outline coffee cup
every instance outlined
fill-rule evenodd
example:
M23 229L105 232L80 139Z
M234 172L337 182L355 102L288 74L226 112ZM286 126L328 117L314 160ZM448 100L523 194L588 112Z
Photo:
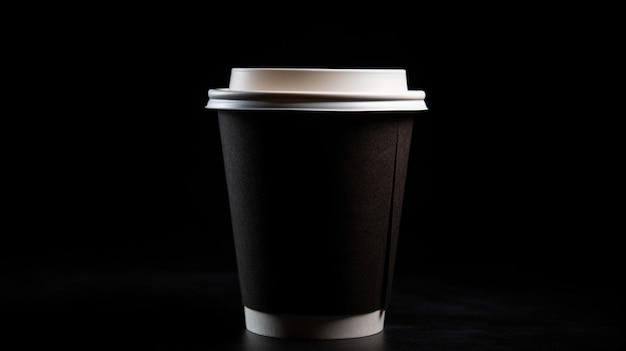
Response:
M408 90L406 70L401 69L276 68L232 68L228 88L210 89L206 109L217 111L237 266L246 330L256 334L278 338L341 339L369 336L383 331L386 312L389 306L414 118L427 109L424 90Z

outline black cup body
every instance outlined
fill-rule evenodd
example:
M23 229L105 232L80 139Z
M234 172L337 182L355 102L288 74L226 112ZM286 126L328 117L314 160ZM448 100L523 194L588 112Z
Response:
M219 110L218 114L236 255L243 306L266 313L301 315L339 315L367 313L387 308L392 281L414 116L414 112L332 112Z

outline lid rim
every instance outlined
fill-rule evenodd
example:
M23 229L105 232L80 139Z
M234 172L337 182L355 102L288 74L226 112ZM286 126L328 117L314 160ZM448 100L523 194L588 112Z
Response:
M216 89L210 89L208 93L209 98L214 99L239 100L256 100L283 101L377 101L400 100L425 100L425 92L422 90L409 90L399 93L381 93L359 92L320 92L290 91L251 91L237 90L226 88L220 88Z
M301 68L295 67L236 67L231 69L231 71L316 71L339 72L361 72L384 73L390 72L401 73L406 73L406 69L398 68L339 68L305 67Z
M398 111L424 111L428 109L424 100L399 100L377 101L308 101L276 102L267 101L235 100L227 100L213 99L208 102L204 108L216 110L280 110L303 111L325 111L348 112L381 112L385 111L389 112Z

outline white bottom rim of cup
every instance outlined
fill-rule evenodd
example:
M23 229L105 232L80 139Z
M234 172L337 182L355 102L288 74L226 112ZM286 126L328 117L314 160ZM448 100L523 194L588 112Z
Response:
M384 326L385 310L379 310L365 314L326 316L273 314L254 310L244 306L244 310L246 329L251 332L258 335L281 338L326 339L344 339L370 336L382 332Z

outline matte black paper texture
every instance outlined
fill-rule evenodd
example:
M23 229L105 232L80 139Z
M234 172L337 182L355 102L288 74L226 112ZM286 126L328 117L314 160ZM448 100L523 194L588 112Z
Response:
M320 315L360 314L385 309L388 305L395 260L414 114L410 112L329 113L286 111L219 111L218 115L238 269L243 305L258 311L281 314Z

